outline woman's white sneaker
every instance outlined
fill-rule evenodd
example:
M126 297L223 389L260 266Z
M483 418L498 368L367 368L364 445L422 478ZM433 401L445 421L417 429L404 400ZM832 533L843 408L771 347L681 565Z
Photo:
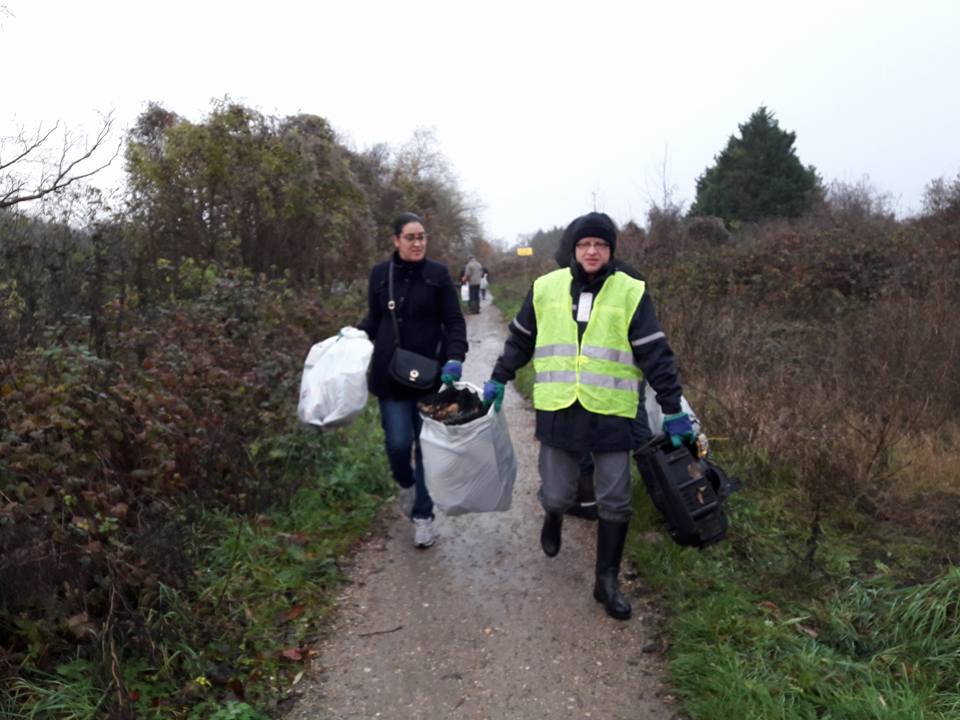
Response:
M433 525L433 518L413 518L414 528L414 542L416 547L421 548L426 548L431 546L435 543L436 536Z

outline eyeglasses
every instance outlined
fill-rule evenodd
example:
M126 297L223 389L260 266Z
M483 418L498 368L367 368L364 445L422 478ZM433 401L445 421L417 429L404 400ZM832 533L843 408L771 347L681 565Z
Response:
M594 242L580 242L575 245L576 249L585 251L587 250L594 249L600 251L609 250L610 246L609 243L602 241L598 241Z
M411 234L401 235L402 239L409 243L426 243L428 235L424 233L419 234Z

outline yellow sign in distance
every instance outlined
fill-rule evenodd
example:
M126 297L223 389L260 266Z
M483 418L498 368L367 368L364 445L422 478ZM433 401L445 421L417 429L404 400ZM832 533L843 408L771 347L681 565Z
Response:
M532 247L519 247L515 249L518 256L533 256L534 252Z

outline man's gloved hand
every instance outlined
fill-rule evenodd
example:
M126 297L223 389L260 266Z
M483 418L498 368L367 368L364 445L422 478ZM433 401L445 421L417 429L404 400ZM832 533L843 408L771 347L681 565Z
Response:
M449 360L443 365L441 372L441 380L444 385L451 385L455 382L460 380L462 375L462 362L454 360Z
M496 412L500 412L505 389L504 383L491 379L484 384L483 391L483 402L486 408L493 404Z
M695 433L689 415L685 412L664 415L662 425L663 432L669 436L674 447L679 447L685 443L692 443L695 439Z

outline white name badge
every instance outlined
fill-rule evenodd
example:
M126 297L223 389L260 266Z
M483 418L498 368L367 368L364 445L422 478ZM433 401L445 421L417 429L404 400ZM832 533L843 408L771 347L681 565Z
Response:
M577 316L576 318L578 322L588 322L592 308L593 293L588 292L582 292L579 297L577 312Z

